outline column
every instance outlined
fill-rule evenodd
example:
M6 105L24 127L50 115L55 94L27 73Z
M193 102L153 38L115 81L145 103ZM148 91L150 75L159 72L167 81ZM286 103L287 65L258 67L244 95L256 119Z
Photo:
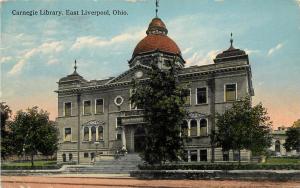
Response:
M191 162L191 159L190 150L188 150L188 162Z
M188 137L190 137L190 131L191 127L190 122L192 120L188 120Z
M200 119L197 119L197 136L200 136Z
M92 139L91 127L89 127L89 141L93 140Z
M197 162L200 162L200 149L197 149Z
M98 130L98 125L96 128L96 143L99 139Z
M125 132L125 128L123 125L122 130L122 149L124 145L125 149L126 149L126 141Z

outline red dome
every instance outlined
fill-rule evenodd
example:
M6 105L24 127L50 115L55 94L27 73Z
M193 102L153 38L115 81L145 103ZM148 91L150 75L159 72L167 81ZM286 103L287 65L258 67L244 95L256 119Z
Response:
M177 54L181 55L181 51L177 45L172 39L167 36L168 31L165 25L161 19L159 18L154 18L149 25L147 32L147 36L138 43L134 50L133 55L134 56L138 54L158 50L175 54Z
M153 51L158 50L165 52L168 52L181 55L181 52L179 48L175 42L172 39L165 35L151 34L150 34L148 35L138 43L134 50L133 55L136 55L141 53Z

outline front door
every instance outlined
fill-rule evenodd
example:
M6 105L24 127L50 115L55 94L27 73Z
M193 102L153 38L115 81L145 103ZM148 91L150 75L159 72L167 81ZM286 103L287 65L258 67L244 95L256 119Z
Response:
M145 145L144 146L145 140L145 132L144 128L140 127L136 128L136 129L134 133L134 152L141 152Z

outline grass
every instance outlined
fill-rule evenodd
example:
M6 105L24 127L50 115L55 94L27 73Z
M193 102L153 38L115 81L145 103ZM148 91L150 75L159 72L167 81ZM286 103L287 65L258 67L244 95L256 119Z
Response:
M30 161L26 161L24 162L10 162L2 163L1 166L15 166L22 167L31 166L31 162ZM50 161L40 160L38 161L34 161L34 166L52 166L56 165L56 161Z
M284 157L271 157L267 158L265 165L266 164L299 164L300 166L300 158Z

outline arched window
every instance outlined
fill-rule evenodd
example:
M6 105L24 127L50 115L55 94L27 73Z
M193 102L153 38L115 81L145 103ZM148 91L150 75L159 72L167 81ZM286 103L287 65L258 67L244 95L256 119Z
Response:
M95 142L96 140L96 128L94 125L91 129L92 141Z
M181 126L182 137L183 136L188 136L188 124L186 120L184 120Z
M281 153L280 152L280 142L281 141L277 140L275 142L275 152Z
M62 156L63 162L66 162L66 154L62 154Z
M98 138L99 140L103 140L103 128L104 127L100 126L98 128Z
M72 161L73 157L72 153L69 153L69 161Z
M197 136L197 121L193 119L192 121L191 119L190 126L190 136Z
M84 141L89 141L89 128L88 127L84 127Z
M207 136L207 120L205 119L201 119L200 122L200 136Z

